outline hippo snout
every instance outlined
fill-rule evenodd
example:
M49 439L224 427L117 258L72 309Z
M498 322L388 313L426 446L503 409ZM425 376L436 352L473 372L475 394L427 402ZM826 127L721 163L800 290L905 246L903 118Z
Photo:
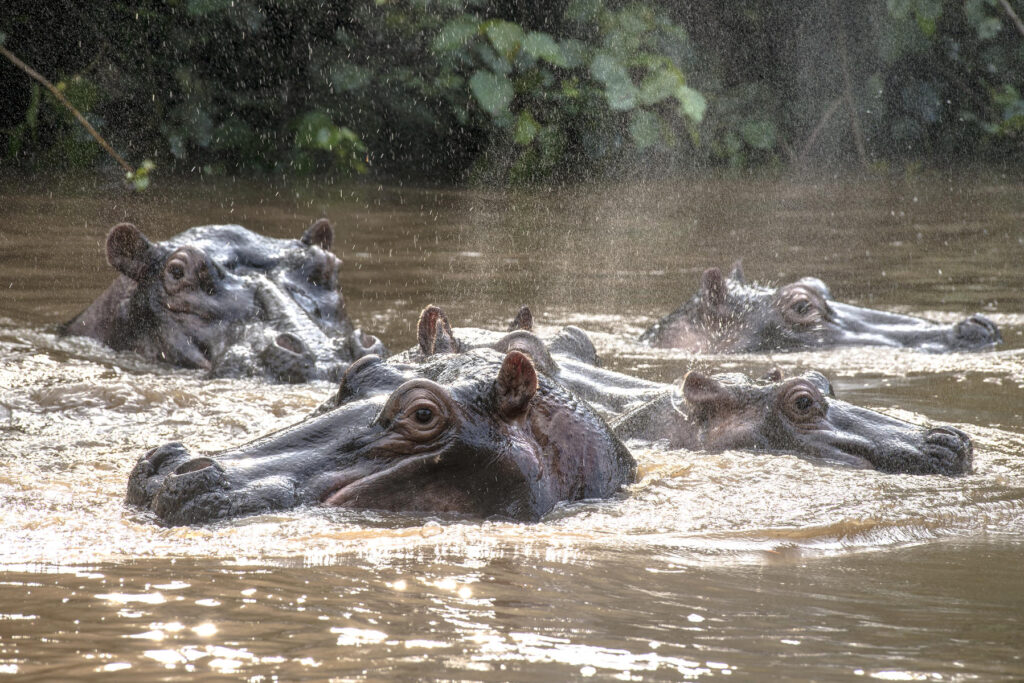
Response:
M316 359L305 343L298 337L290 333L282 333L275 336L271 342L265 347L261 355L261 359L267 368L278 381L289 383L299 383L304 382L312 378L316 369Z
M974 314L954 326L953 331L954 341L958 347L970 349L993 345L1002 341L1000 331L993 321L979 314Z
M353 333L351 339L351 355L354 360L370 355L375 355L383 358L387 356L387 351L380 339L374 335L367 333L358 327Z
M166 522L172 524L187 524L223 516L229 506L226 492L230 488L223 467L209 457L192 457L183 445L175 442L150 450L138 462L130 475L127 496L127 503L150 509Z
M952 474L959 474L971 472L973 457L973 446L970 437L961 430L948 426L941 426L927 430L924 439L924 450L931 460L926 468L927 473Z

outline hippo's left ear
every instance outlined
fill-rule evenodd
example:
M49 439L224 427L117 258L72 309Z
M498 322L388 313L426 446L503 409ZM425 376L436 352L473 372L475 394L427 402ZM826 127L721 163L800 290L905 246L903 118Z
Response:
M726 302L727 296L727 286L724 275L718 268L709 268L701 275L701 295L709 306L715 307L720 306Z
M529 331L533 331L533 318L532 313L529 307L524 305L518 311L508 327L508 331L522 330Z
M333 241L334 236L333 229L329 221L325 218L321 218L314 222L304 233L299 241L308 246L317 246L326 251L330 251Z
M445 312L439 307L432 304L422 310L417 327L417 337L419 346L423 354L428 356L443 353L454 353L458 351L459 344L455 337Z
M513 350L507 354L494 384L494 392L499 411L505 418L512 419L524 413L538 388L538 379L536 369L528 356L522 352Z
M731 404L732 398L725 386L712 377L698 371L690 371L683 380L682 391L683 397L689 405L711 411Z
M809 371L804 373L803 377L817 388L823 396L835 398L835 393L831 382L825 375L817 371Z
M153 245L137 227L129 223L122 223L113 227L109 232L106 239L106 249L108 263L120 272L137 282L142 279L159 257L158 249Z
M734 262L729 278L737 281L742 284L745 284L746 280L742 267L742 259L739 259Z

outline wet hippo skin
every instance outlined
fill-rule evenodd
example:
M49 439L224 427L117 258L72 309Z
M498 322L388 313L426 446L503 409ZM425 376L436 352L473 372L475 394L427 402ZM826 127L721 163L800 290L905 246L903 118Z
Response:
M127 502L151 510L166 524L196 524L222 518L316 504L353 508L507 518L535 522L560 502L612 496L635 478L635 461L619 440L589 406L558 384L539 374L526 354L513 350L505 354L489 349L475 349L464 353L440 355L418 365L392 366L375 356L364 357L349 367L331 404L304 421L233 450L194 458L182 444L171 442L142 456L129 478Z
M739 353L785 351L844 346L880 346L913 348L931 352L969 351L990 348L1001 341L1000 332L994 323L980 314L974 314L952 326L938 324L919 318L854 306L833 300L827 286L816 278L806 278L775 288L746 282L740 267L737 263L728 278L717 268L707 269L700 278L699 292L678 309L664 317L643 333L641 341L652 346L712 353Z
M234 224L196 227L163 242L152 243L133 225L125 223L113 227L106 238L107 261L121 274L88 308L62 327L63 334L89 336L119 351L130 351L180 367L202 369L214 376L261 376L273 381L300 382L315 379L337 379L351 361L368 353L386 353L379 340L354 328L346 313L338 282L340 262L330 251L334 231L324 218L313 223L297 240L266 238Z

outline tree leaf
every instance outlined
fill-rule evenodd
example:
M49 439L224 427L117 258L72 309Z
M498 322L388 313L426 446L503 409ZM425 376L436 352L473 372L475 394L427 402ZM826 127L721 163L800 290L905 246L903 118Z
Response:
M537 32L531 32L526 35L522 45L524 51L537 59L542 59L556 66L563 67L567 67L568 63L560 45L547 33Z
M524 31L518 24L502 20L493 20L484 24L486 34L497 52L511 61L520 50L525 37Z
M453 19L445 24L434 38L431 46L434 51L443 52L455 50L462 47L480 32L480 22L469 15L463 15Z
M492 116L496 117L507 112L515 93L511 81L503 75L498 74L485 70L479 70L474 73L469 82L470 88L479 105Z
M515 124L514 137L514 141L521 146L527 146L534 140L541 127L529 111L523 111L518 116Z
M630 115L628 127L631 136L637 148L642 151L659 143L661 139L661 121L657 114L643 109L635 109Z
M897 19L902 19L907 17L911 8L912 0L886 0L886 6L890 15Z
M707 108L707 102L704 96L698 91L682 84L676 91L675 96L679 103L679 113L697 123L702 121Z
M761 150L767 150L771 149L775 146L777 136L775 127L773 123L769 121L747 121L740 126L739 131L744 141L751 147Z
M681 73L673 67L663 67L648 74L641 84L639 91L639 100L642 105L649 106L655 104L673 96L685 84Z
M590 69L591 75L605 86L605 95L611 109L621 111L630 110L636 106L636 100L639 94L626 69L619 61L606 53L600 53L594 58Z

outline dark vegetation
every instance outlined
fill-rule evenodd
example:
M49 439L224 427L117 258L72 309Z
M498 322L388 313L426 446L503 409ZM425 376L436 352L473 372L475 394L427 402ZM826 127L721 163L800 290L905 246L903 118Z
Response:
M1019 0L890 0L809 2L684 0L386 0L328 3L287 0L157 0L129 2L7 0L0 18L0 44L48 78L120 154L136 164L151 158L161 171L231 174L281 173L376 174L391 178L462 180L475 177L529 182L713 166L894 166L974 162L1019 163L1024 156L1024 34ZM0 59L0 159L5 168L52 172L113 163L55 96L6 59Z

